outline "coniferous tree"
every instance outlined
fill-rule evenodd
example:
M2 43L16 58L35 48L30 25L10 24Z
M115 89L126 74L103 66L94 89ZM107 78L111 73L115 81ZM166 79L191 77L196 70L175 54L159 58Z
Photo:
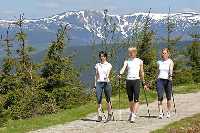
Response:
M65 48L67 44L65 43L69 40L66 41L66 35L68 31L68 29L67 25L65 26L61 26L61 27L58 31L56 40L51 43L48 49L47 55L45 59L44 67L42 70L42 76L48 80L49 80L49 87L60 86L66 85L66 83L73 83L73 79L77 79L78 74L73 67L71 58L69 57L65 57L64 54L64 48ZM52 87L51 89L53 89Z
M57 105L61 108L71 108L72 106L79 105L88 101L86 94L84 92L84 87L80 81L79 80L79 73L74 66L72 62L72 58L69 56L64 56L64 49L67 45L69 39L66 36L68 32L68 25L64 25L66 26L61 26L59 30L58 31L56 40L51 43L48 49L44 64L44 66L42 70L42 77L44 77L47 81L47 83L45 87L44 85L44 89L52 94L57 103ZM81 100L84 99L86 100Z
M19 49L17 49L17 53L18 57L17 58L16 69L17 73L21 78L24 82L25 83L29 83L27 82L32 81L33 76L32 73L33 69L33 65L32 60L30 55L32 51L33 53L33 48L27 44L26 38L27 40L27 35L24 31L23 29L24 23L24 19L25 21L24 15L20 15L20 18L14 23L17 27L18 28L18 32L16 34L16 40L18 41L19 45Z
M190 59L190 63L189 63L192 68L192 72L193 80L198 83L200 83L200 31L199 33L200 26L200 22L196 22L195 24L194 22L193 33L192 32L191 36L193 40L191 45L189 46L188 53Z
M171 58L175 60L176 58L177 53L178 55L176 48L177 44L181 39L183 37L179 36L175 36L174 38L173 32L174 33L176 26L175 22L174 21L171 16L171 11L169 7L169 9L168 16L166 21L167 27L166 26L167 32L167 36L166 38L162 38L164 42L165 43L167 44L167 48L169 49L171 54Z
M6 34L4 38L2 34L1 40L3 45L4 55L2 63L2 68L0 76L1 77L0 80L0 94L5 94L9 91L14 89L15 87L14 82L13 84L13 80L15 80L14 76L15 60L13 54L13 43L14 39L10 38L10 33L9 35L10 29L11 26L9 25L6 31Z
M142 59L144 64L145 77L146 81L150 82L150 84L153 84L155 79L156 73L156 52L154 47L155 39L155 34L151 28L151 25L150 10L143 25L143 28L139 35L140 35L140 37L139 41L137 45L138 51L138 57Z
M9 36L10 25L9 25L7 30L6 32L6 36L4 40L3 38L3 43L5 53L6 51L5 56L3 60L2 71L4 75L10 75L12 70L13 70L14 64L14 60L12 52L13 44L12 44L14 40L15 39L11 39Z
M166 20L166 25L167 25L166 27L167 37L163 37L162 39L165 44L166 44L168 49L169 49L170 53L170 58L173 60L174 64L173 73L174 73L173 75L175 83L176 85L179 81L180 80L178 74L179 76L182 72L183 66L182 67L182 62L178 60L179 54L180 56L180 51L177 50L177 43L183 38L180 36L175 36L174 33L176 28L176 24L171 15L171 11L169 7L169 9L168 16Z

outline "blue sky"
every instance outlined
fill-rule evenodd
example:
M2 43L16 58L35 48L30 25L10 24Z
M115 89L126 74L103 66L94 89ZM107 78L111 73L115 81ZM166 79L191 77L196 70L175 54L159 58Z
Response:
M146 12L150 7L152 8L152 12L167 12L170 6L173 12L193 11L200 12L200 0L0 0L0 19L13 19L19 15L21 13L25 13L26 18L37 18L49 16L66 11L77 10L82 10L86 9L97 10L109 9L110 12L116 14L126 14L136 12Z

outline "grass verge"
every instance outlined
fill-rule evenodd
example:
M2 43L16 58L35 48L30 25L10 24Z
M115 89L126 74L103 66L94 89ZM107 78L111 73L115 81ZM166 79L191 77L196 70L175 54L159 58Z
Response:
M197 114L191 117L188 117L176 122L170 124L161 129L156 130L150 133L200 133L200 114Z
M88 114L96 111L96 102L94 101L82 106L76 108L64 110L55 114L48 115L42 116L37 117L25 120L9 120L5 127L1 128L0 127L0 132L3 133L24 133L33 130L35 130L48 127L54 125L58 124L62 124L68 122L82 118L88 115ZM177 93L188 93L200 91L200 84L190 84L192 85L179 86L174 88L176 94ZM120 98L120 108L127 108L128 106L128 102L127 97L125 93L125 91L122 91ZM155 100L156 98L156 92L154 91L150 91L147 93L148 99L148 101L151 102ZM112 99L112 101L114 109L115 109L119 108L119 96L114 96ZM141 94L140 99L141 103L145 103L144 92L145 91L141 90ZM105 106L105 101L104 103L104 108Z

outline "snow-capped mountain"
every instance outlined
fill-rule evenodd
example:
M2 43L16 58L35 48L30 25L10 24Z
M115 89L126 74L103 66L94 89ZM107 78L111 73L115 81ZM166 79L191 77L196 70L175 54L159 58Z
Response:
M54 37L59 25L62 24L69 24L70 28L70 36L72 44L77 45L88 45L93 37L94 37L98 40L103 37L104 23L104 16L103 12L97 11L83 10L85 11L78 11L66 12L49 17L45 18L37 19L30 20L30 19L25 20L25 25L24 27L27 32L29 36L29 43L41 45L42 44L48 44ZM140 28L145 20L148 13L132 13L134 14L122 15L118 15L108 14L108 17L113 19L110 23L116 23L116 36L121 39L126 38L131 34L132 28ZM199 21L200 21L200 14L193 12L186 12L182 13L174 13L170 15L175 24L176 28L174 34L183 36L185 40L186 39L190 39L188 35L191 31L193 23ZM156 32L158 38L166 35L166 26L168 14L151 13L150 15L151 21L151 25L152 29ZM10 20L0 20L0 33L4 33L9 23L15 22Z

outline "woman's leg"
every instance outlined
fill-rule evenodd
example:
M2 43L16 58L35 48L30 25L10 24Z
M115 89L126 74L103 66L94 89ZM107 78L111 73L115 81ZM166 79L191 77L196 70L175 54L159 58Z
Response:
M101 116L102 108L102 103L101 105L102 101L102 94L103 90L102 87L102 83L97 83L96 87L96 91L97 105L98 103L97 108L98 116Z
M107 106L108 114L111 114L112 113L112 109L111 98L112 92L112 88L110 83L105 83L104 87L104 91L107 103Z
M131 113L133 113L134 109L134 102L133 101L129 101L129 108Z
M171 100L167 100L167 109L169 113L171 110Z
M134 98L133 111L134 115L135 114L138 112L139 108L139 102L140 88L140 80L135 80L134 82L134 86L133 90Z
M126 80L126 88L128 97L129 103L130 112L132 113L134 108L133 96L133 92L132 81L130 80Z
M171 103L172 89L172 81L168 80L167 83L167 87L166 85L165 90L167 101L167 111L170 112L171 110Z
M159 113L162 114L163 112L162 104L163 98L163 90L164 86L163 85L163 81L160 79L158 79L156 84L158 84L156 86L158 98L158 105Z

